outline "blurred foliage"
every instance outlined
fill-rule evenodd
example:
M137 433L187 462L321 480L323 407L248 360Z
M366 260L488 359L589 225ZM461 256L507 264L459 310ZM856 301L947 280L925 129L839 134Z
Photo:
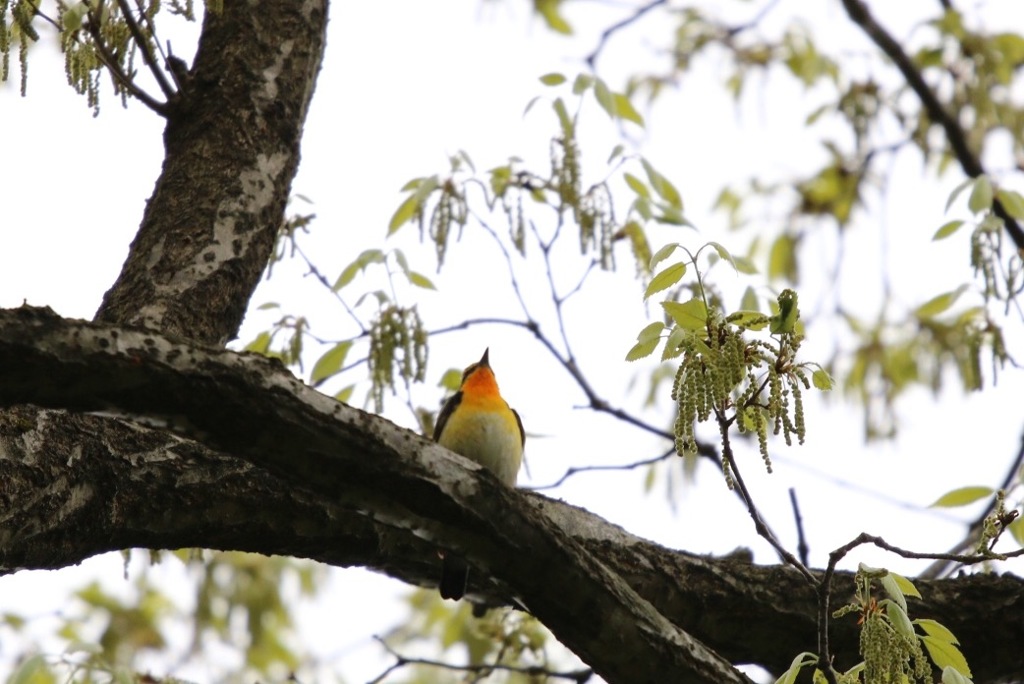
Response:
M200 665L209 675L205 681L243 682L259 679L284 680L310 658L296 637L293 622L295 600L316 595L325 577L326 567L307 561L235 552L218 552L193 549L167 552L137 550L125 553L125 581L94 581L74 592L67 606L56 618L55 640L64 645L57 655L26 655L8 681L30 683L65 681L86 682L120 682L157 681L140 676L148 656L158 652L171 670ZM172 589L152 571L159 569L164 576L187 575L194 580L193 596L183 604ZM23 616L5 614L2 625L20 638L30 638L25 631L31 621ZM211 655L219 651L236 655L224 659ZM141 555L143 563L130 561Z

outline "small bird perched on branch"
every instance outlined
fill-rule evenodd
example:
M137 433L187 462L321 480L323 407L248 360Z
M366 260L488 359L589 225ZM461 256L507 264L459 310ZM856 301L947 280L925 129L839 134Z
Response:
M438 417L433 437L437 443L486 467L508 486L515 486L523 455L525 434L520 417L501 396L494 374L489 364L489 347L480 360L465 369L459 390L445 404ZM465 559L448 551L444 555L439 590L442 598L459 600L466 592L469 568Z

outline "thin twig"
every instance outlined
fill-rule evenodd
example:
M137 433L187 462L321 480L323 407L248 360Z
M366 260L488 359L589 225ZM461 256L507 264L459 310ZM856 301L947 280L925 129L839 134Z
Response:
M143 56L143 58L168 101L174 99L177 94L173 86L164 74L155 57L146 38L132 13L131 8L126 0L116 0L131 34Z
M666 4L667 0L655 0L636 9L633 14L608 27L602 32L597 45L594 49L586 58L586 63L591 70L595 70L596 61L609 39L616 33L641 19L645 14L662 5Z
M380 643L390 655L395 658L396 662L367 684L380 684L387 675L396 670L407 665L420 665L439 668L455 672L480 673L487 673L498 670L526 675L531 678L550 678L563 679L583 684L593 678L593 670L586 668L580 670L559 672L540 666L518 666L495 663L491 664L486 663L466 665L456 665L428 659L409 657L400 654L391 647L379 635L373 638Z
M137 86L134 82L123 70L105 42L100 32L100 22L94 11L90 6L86 28L92 39L97 51L97 56L118 83L122 87L131 95L153 111L166 117L168 113L168 104L159 101Z
M899 43L874 18L862 0L842 0L842 4L851 20L864 31L873 42L890 58L922 103L930 119L942 127L951 148L963 171L973 179L985 174L985 170L976 154L971 150L964 130L955 116L948 111L925 81L921 73ZM1009 235L1018 249L1024 249L1024 231L997 198L992 203L993 212L1002 220Z
M816 586L818 582L810 570L778 541L771 529L764 521L744 481L731 448L731 441L728 436L728 421L722 413L716 410L716 416L722 436L722 456L728 464L734 484L754 523L757 534L766 540L775 550L782 560L798 571L811 585Z
M310 274L328 290L338 301L360 329L360 335L364 335L368 334L368 330L353 310L341 296L339 293L313 263L297 243L293 239L292 246L294 251L299 254L306 264Z
M673 448L658 456L626 464L616 465L602 465L576 466L568 468L564 474L557 480L551 484L525 488L538 491L558 487L570 477L581 472L600 471L609 471L616 470L623 471L654 464L663 461L676 454L675 448Z
M809 566L809 547L806 540L801 514L798 502L796 497L795 488L791 487L788 490L794 517L798 538L797 550L801 561L805 566Z

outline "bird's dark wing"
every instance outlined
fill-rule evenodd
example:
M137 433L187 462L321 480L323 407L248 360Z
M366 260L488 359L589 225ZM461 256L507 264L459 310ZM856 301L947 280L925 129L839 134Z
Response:
M515 409L510 408L516 419L520 433L521 437L521 442L522 446L525 446L525 431L520 417L518 413Z
M461 401L463 394L460 390L449 398L443 407L436 421L433 436L434 442L438 441L448 420Z

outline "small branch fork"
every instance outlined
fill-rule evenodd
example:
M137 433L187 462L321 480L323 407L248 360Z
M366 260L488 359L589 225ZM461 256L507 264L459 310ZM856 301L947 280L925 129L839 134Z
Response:
M167 100L160 101L138 86L133 77L120 66L118 58L103 38L101 31L102 20L99 9L88 0L84 3L88 10L83 26L93 41L97 56L120 87L151 110L164 117L168 115L170 102L178 96L178 92L168 79L163 70L159 65L155 55L127 0L117 0L117 4L135 44L141 52L143 59ZM35 14L49 23L59 30L63 28L60 23L43 13L36 5L33 9ZM155 33L151 22L146 21L155 42ZM140 16L146 18L140 3L136 5Z

